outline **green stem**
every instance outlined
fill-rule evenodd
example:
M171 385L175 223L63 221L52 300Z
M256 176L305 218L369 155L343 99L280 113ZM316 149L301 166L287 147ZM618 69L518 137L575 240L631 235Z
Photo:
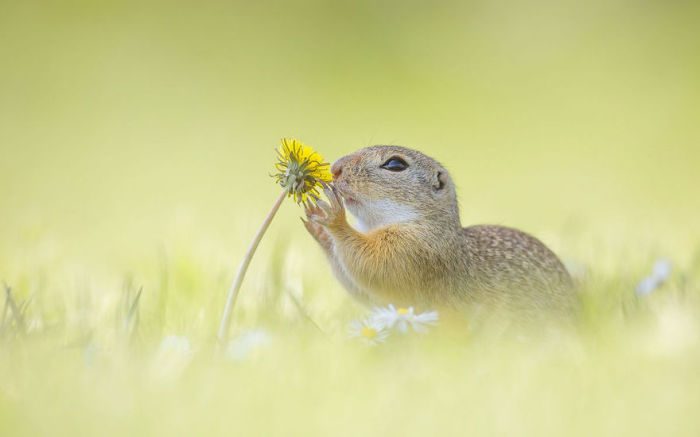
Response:
M241 285L249 265L256 250L263 236L281 205L287 194L284 190L277 199L263 222L254 239L251 243L239 267L235 278L228 292L227 298L218 332L218 340L222 346L227 339L231 316L238 296Z

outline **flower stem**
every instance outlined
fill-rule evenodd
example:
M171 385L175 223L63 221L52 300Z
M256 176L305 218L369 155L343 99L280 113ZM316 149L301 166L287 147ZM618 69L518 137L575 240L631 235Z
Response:
M221 345L223 345L227 339L231 316L243 280L249 265L256 250L262 238L282 203L287 194L284 190L275 202L272 208L265 218L255 237L251 243L239 267L235 278L229 290L217 336Z

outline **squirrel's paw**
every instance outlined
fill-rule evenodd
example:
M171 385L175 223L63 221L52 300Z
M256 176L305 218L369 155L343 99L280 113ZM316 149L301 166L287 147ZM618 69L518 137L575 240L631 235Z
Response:
M323 217L325 214L322 209L310 202L304 204L306 216L306 220L302 219L303 224L311 236L324 248L328 250L332 247L332 241L330 236L324 226L315 221L317 217Z
M311 210L311 215L306 214L310 221L328 228L345 225L346 221L345 209L341 197L335 188L331 186L326 186L324 189L324 193L330 202L326 202L321 200L317 200L317 205L310 208L307 207L307 211Z

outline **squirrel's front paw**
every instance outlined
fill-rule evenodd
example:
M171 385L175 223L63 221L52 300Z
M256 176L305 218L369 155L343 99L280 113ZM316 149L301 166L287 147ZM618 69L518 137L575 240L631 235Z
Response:
M324 189L324 193L330 202L325 202L321 200L317 201L317 206L313 208L313 213L307 216L312 222L323 226L327 228L332 228L342 226L347 223L346 220L345 209L340 196L336 189L331 186L326 186Z
M307 220L302 219L303 224L309 233L320 245L326 249L330 249L332 245L332 239L323 225L316 223L315 218L318 217L322 217L325 213L316 205L310 202L304 203Z

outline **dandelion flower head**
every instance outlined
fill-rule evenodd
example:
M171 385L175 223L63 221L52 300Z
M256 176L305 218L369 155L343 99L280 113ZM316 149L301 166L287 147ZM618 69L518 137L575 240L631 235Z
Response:
M278 184L286 191L288 197L293 197L297 203L304 203L309 197L314 201L318 199L323 185L332 181L329 163L325 162L322 156L312 148L297 140L283 138L279 149L277 150L278 160L275 166L277 171L273 176Z

